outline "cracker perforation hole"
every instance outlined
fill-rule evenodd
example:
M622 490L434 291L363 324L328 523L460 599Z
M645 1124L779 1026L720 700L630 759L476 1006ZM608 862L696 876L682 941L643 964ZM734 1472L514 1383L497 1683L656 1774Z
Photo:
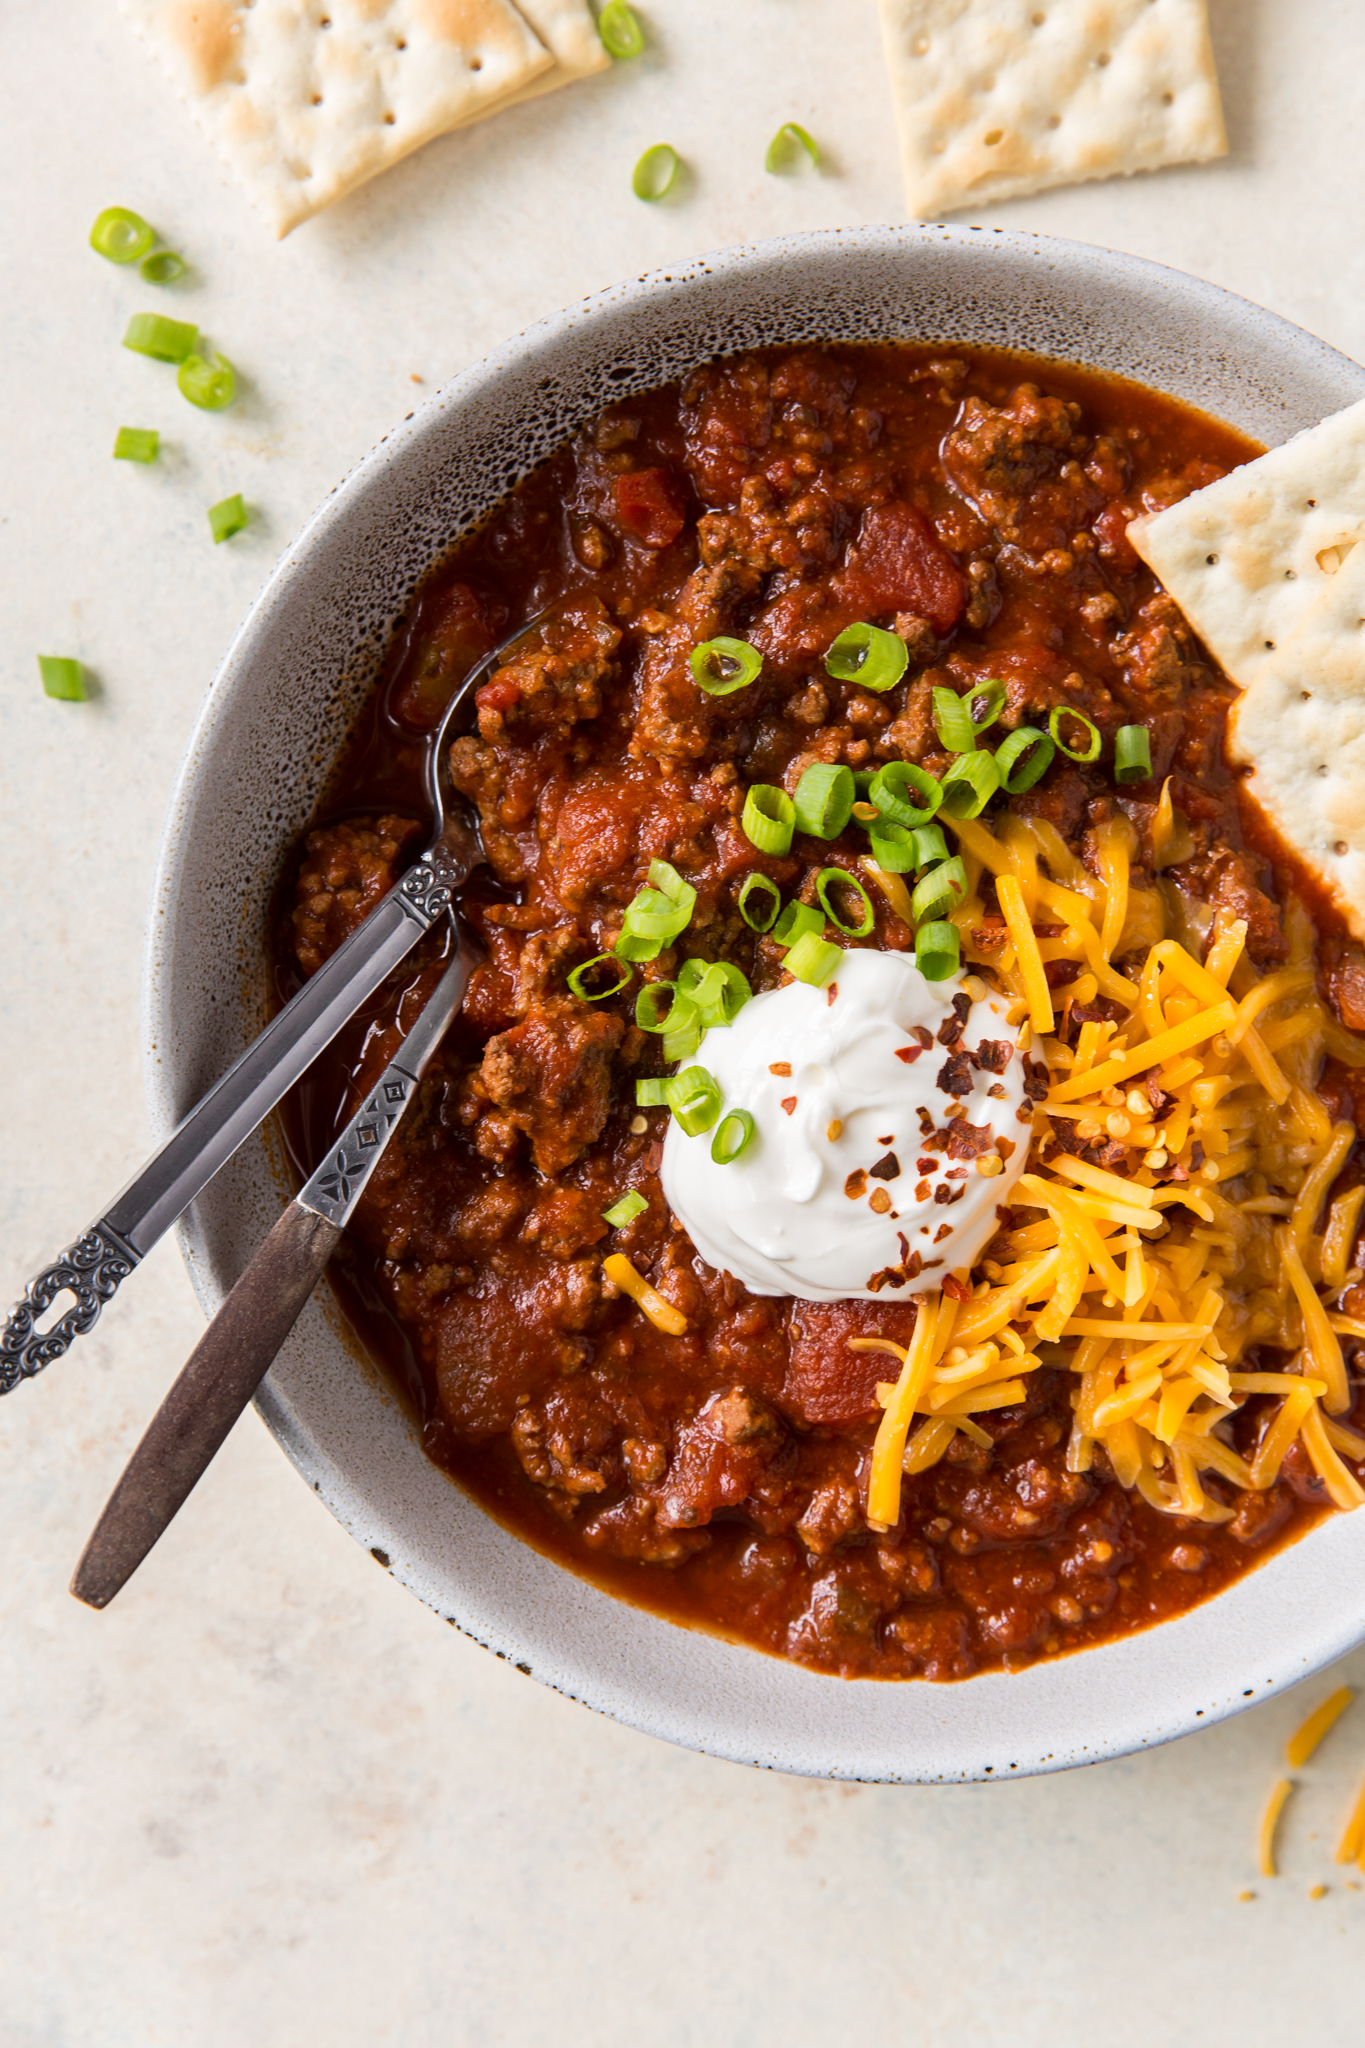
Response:
M911 45L912 55L921 56L927 54L930 46L929 39L924 36L918 36Z
M483 67L483 61L480 57L475 57L470 60L469 69L473 72L480 72Z
M323 99L321 94L315 93L311 96L311 104L315 107L323 104Z
M1163 105L1170 106L1174 104L1174 94L1168 90L1161 95L1161 101Z
M983 139L986 147L996 147L1004 138L1004 130L996 128L986 133Z
M1047 117L1047 125L1049 129L1056 129L1060 127L1061 123L1061 119L1060 115L1053 113Z
M1098 68L1105 68L1111 63L1111 55L1107 52L1102 52L1097 55L1095 61Z
M1041 11L1035 11L1031 17L1031 22L1034 27L1040 27L1045 24L1047 17L1045 13Z
M396 117L392 111L386 111L382 117L384 125L394 125Z
M1207 566L1216 566L1219 561L1219 557L1217 553L1208 553L1205 558Z
M1333 846L1333 852L1340 857L1346 855L1349 850L1348 842L1341 840L1337 840Z
M1297 572L1291 568L1287 568L1284 573L1284 580L1297 580Z

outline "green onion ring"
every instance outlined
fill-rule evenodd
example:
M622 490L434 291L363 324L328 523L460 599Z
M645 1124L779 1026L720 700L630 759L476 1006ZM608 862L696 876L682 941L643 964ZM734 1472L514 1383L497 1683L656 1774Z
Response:
M766 875L756 871L748 876L740 889L737 901L741 916L750 929L760 933L768 931L773 924L781 907L781 894L776 884ZM766 917L751 915L750 906L754 896L766 892L771 904Z
M910 872L918 865L915 849L916 833L887 819L879 817L868 826L871 860L886 874L902 874Z
M645 40L639 20L625 0L608 0L598 17L597 28L602 43L612 57L618 59L629 59L638 56L644 50Z
M858 621L837 636L825 655L826 672L837 680L852 682L878 693L889 691L904 675L909 659L907 646L895 633Z
M726 696L751 685L761 673L763 658L758 649L742 639L720 636L695 646L689 657L689 664L694 680L705 693L712 696Z
M632 969L613 954L603 952L575 968L567 975L567 986L574 995L585 1001L594 1002L605 1000L620 992L632 980ZM594 990L588 984L594 970L606 967L617 970L617 979L605 987Z
M212 536L215 544L225 541L244 529L249 522L249 516L243 500L240 494L234 494L209 508L208 515Z
M113 451L114 459L135 461L146 464L156 460L159 450L159 434L156 430L121 427L117 431Z
M943 801L943 790L938 780L919 766L903 761L894 761L884 765L875 774L869 789L869 800L886 816L896 823L912 829L929 823L938 811ZM907 791L912 791L922 800L918 807L910 801Z
M811 933L818 935L823 933L825 919L811 906L793 900L786 906L773 928L771 936L776 944L785 947L792 947L804 936Z
M797 162L797 149L804 150L817 171L823 167L820 150L806 129L795 122L787 122L777 132L769 146L765 158L765 169L768 173L781 174L786 166Z
M133 314L124 335L122 346L164 362L181 363L191 355L198 335L197 326L193 323L176 321L155 313Z
M822 839L835 839L844 831L851 817L856 791L852 770L842 765L818 763L810 766L803 772L794 793L796 829Z
M701 1042L704 1028L699 1017L694 1010L689 1017L664 1031L661 1042L662 1055L667 1064L690 1058L697 1050Z
M225 409L233 400L236 390L235 370L226 359L216 354L206 357L191 352L181 364L177 376L178 387L183 397L200 409L214 411Z
M1036 784L1046 772L1055 757L1056 745L1049 734L1033 727L1025 726L1010 734L996 750L995 759L1002 787L1009 794L1021 793Z
M117 206L103 209L97 216L90 231L89 245L109 261L119 264L131 263L144 256L156 239L155 230L140 216L131 210Z
M837 970L844 956L842 949L814 933L807 932L792 946L783 963L784 967L797 980L810 985L825 986Z
M916 928L927 922L935 922L961 905L967 893L965 866L960 856L954 856L929 869L917 884L911 898L912 920Z
M1000 780L994 757L986 750L979 749L957 756L944 776L942 786L942 809L949 818L970 819L977 816L998 790Z
M695 1017L695 1006L686 995L681 994L675 981L657 981L644 984L637 995L634 1014L636 1026L650 1034L663 1033L670 1028L678 1028ZM659 1004L666 995L669 999L668 1006L661 1014Z
M613 1228L623 1227L648 1208L648 1201L637 1189L630 1189L609 1208L602 1212L603 1220Z
M1070 705L1055 706L1049 714L1048 732L1056 747L1070 759L1082 763L1093 762L1100 754L1102 741L1098 728L1086 715ZM1086 750L1082 751L1069 747L1061 737L1060 724L1063 717L1070 717L1086 729L1088 740Z
M650 885L679 907L685 909L689 919L696 900L696 891L692 884L687 883L671 864L661 859L656 858L651 860L647 878Z
M632 177L632 190L637 198L650 203L656 203L666 197L676 184L681 168L681 158L670 144L658 144L645 151L636 164Z
M717 1126L712 1142L710 1155L716 1164L729 1164L739 1158L752 1142L756 1128L753 1116L744 1109L731 1109Z
M187 270L186 260L174 251L162 250L146 256L140 264L140 275L147 282L162 285L176 282Z
M949 857L949 850L941 827L936 823L916 829L913 836L915 858L914 863L916 869L921 870L939 861L946 861Z
M873 930L875 922L873 906L862 883L846 869L832 865L822 870L817 877L816 884L817 895L830 920L844 935L852 937L865 937ZM833 892L840 887L847 889L861 904L861 913L857 923L846 922L837 909L832 898Z
M668 1084L666 1078L637 1079L635 1097L637 1107L642 1108L667 1107L666 1089Z
M916 966L927 981L943 981L956 973L960 964L960 937L956 926L945 921L925 923L916 934Z
M1118 729L1115 746L1115 779L1122 784L1149 779L1152 774L1149 731L1144 725L1127 725Z
M754 993L747 978L737 966L727 961L708 962L694 958L685 962L679 972L677 985L680 996L693 1005L705 1027L730 1025Z
M87 701L88 693L83 665L73 658L38 655L38 662L43 691L50 698L61 701Z
M932 694L932 715L935 728L945 748L950 752L961 753L973 750L978 736L998 720L1006 700L1006 685L998 679L989 679L961 695L945 687L934 687ZM974 706L982 699L985 703L985 715L979 720L973 717Z
M722 1097L719 1085L709 1071L699 1066L692 1066L666 1081L664 1091L665 1099L676 1119L688 1136L697 1136L712 1128L720 1114Z
M751 843L762 853L784 855L790 851L795 825L795 808L792 798L779 786L756 783L748 787L740 824Z

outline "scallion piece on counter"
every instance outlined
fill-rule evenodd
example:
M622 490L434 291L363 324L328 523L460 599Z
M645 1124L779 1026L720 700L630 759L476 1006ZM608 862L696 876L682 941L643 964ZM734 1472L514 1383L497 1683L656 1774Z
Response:
M994 756L982 748L960 755L953 761L942 780L942 809L947 816L964 820L976 817L996 793L1001 783Z
M733 1109L726 1114L716 1129L711 1146L711 1158L718 1164L732 1164L747 1149L755 1134L755 1121L750 1113L742 1109Z
M602 1001L620 992L632 978L632 968L613 954L604 953L585 962L572 970L567 977L567 986L573 994L588 1002Z
M915 851L916 833L885 818L877 817L868 823L871 860L886 874L902 874L910 872L920 864Z
M658 144L647 150L639 159L632 175L632 190L637 198L650 203L656 203L666 197L676 184L681 168L681 158L670 144Z
M782 964L795 979L812 986L824 986L831 980L844 956L841 948L814 933L806 932L792 947Z
M114 459L135 461L146 464L156 461L159 450L159 434L157 430L120 427L117 432L113 450Z
M825 657L826 672L837 680L854 682L877 693L889 691L904 675L909 659L907 646L895 633L858 621L836 636Z
M995 760L1002 787L1008 794L1019 794L1035 785L1046 772L1055 757L1056 745L1050 735L1037 728L1025 726L1010 734L996 750Z
M233 401L236 388L234 368L226 359L216 354L206 357L191 352L181 364L177 376L177 385L183 397L200 409L215 411L224 409Z
M774 855L784 855L790 851L795 825L795 808L792 798L778 786L756 783L749 786L741 818L741 826L751 843L761 852Z
M644 49L645 41L640 22L626 0L608 0L598 16L597 27L601 41L612 57L618 59L628 59L638 56Z
M794 901L786 906L773 928L772 936L776 944L786 947L793 947L806 934L822 934L824 927L824 918L811 906Z
M208 516L213 540L215 544L225 541L244 529L249 524L249 516L241 494L235 494L209 507Z
M756 680L762 670L762 656L756 648L741 639L720 636L697 645L689 656L689 664L694 680L707 695L725 696L744 688Z
M667 1080L662 1077L636 1080L635 1100L638 1108L647 1108L667 1107Z
M667 1081L664 1090L666 1103L687 1135L697 1136L712 1128L719 1116L722 1102L720 1086L707 1069L693 1065Z
M1055 706L1049 714L1048 733L1058 749L1074 761L1087 764L1097 759L1101 750L1101 735L1094 723L1084 714L1071 705ZM1061 726L1063 718L1072 720L1084 730L1086 737L1082 747L1071 747L1062 736Z
M648 1208L648 1200L637 1190L631 1189L606 1210L602 1212L603 1220L614 1229L623 1227Z
M119 264L131 263L144 256L156 239L155 230L133 210L120 207L109 207L99 213L91 229L89 237L90 246L109 261Z
M881 813L896 823L911 829L927 824L937 813L943 801L943 789L936 778L915 764L902 761L892 761L880 768L874 776L868 792L870 800ZM912 794L919 799L918 804L910 800Z
M768 876L756 871L748 876L740 889L737 901L741 916L748 927L756 932L765 933L772 927L781 907L781 893Z
M821 870L816 883L817 895L830 920L845 936L864 937L873 931L875 920L874 911L866 890L856 877L841 867L833 866ZM857 908L854 914L854 921L850 922L837 906L837 892L841 890L856 901Z
M818 763L810 766L803 773L794 792L796 830L824 839L836 839L849 823L856 794L853 772L845 765Z
M942 981L956 973L960 964L960 937L956 926L946 921L923 923L916 935L916 966L927 981Z
M799 152L804 150L815 170L822 168L821 153L816 143L806 129L795 122L787 122L777 132L769 146L765 158L765 169L768 173L779 174L795 166L799 159Z
M83 666L80 661L70 658L38 655L37 659L44 693L51 698L63 701L87 701L88 693Z
M1118 729L1115 745L1115 778L1120 784L1149 779L1152 773L1149 731L1144 725L1128 725Z
M123 346L161 361L180 364L192 354L199 330L194 323L176 321L154 312L132 315L123 339Z
M923 923L936 921L957 908L965 898L967 887L964 863L960 856L953 856L930 869L917 884L911 898L912 920L917 929Z
M147 282L162 285L174 282L186 273L187 265L185 261L178 253L168 250L161 250L145 256L140 265L140 275Z

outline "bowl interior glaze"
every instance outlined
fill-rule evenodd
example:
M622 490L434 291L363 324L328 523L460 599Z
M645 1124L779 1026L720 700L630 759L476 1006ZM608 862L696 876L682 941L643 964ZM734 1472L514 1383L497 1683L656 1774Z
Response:
M793 342L928 339L1028 350L1131 378L1177 396L1271 445L1365 395L1365 370L1268 312L1183 274L1098 248L999 231L914 226L826 233L735 249L610 290L529 330L441 390L356 467L288 548L230 647L202 708L168 813L150 923L145 1000L146 1082L156 1128L165 1135L264 1021L264 911L285 850L307 820L396 621L430 565L538 462L606 403L675 378L713 354ZM1304 1678L1365 1635L1356 1585L1365 1582L1365 1515L1337 1517L1191 1614L1129 1639L1007 1676L990 1673L956 1685L837 1681L651 1616L576 1579L501 1529L424 1457L409 1418L349 1344L330 1300L315 1298L268 1379L257 1404L270 1430L335 1516L415 1594L478 1641L546 1683L635 1727L722 1757L816 1776L913 1783L1002 1778L1098 1760L1174 1738ZM278 1213L285 1189L275 1149L259 1135L212 1184L180 1226L184 1254L205 1311L213 1311Z

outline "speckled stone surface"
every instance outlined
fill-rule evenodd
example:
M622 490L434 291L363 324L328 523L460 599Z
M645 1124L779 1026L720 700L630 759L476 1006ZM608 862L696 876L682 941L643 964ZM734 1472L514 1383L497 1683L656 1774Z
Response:
M3 2048L499 2044L842 2040L871 2032L914 2048L1053 2048L1101 2022L1113 2048L1169 2039L1268 2043L1311 2021L1348 2039L1357 2004L1365 1905L1330 1861L1339 1821L1365 1765L1365 1706L1339 1724L1286 1814L1282 1879L1255 1877L1253 1827L1291 1725L1333 1680L1152 1755L1026 1784L941 1789L849 1788L770 1777L672 1750L590 1716L464 1642L387 1579L309 1497L254 1417L246 1418L167 1542L105 1616L68 1601L66 1577L123 1458L202 1325L176 1252L163 1245L80 1349L0 1407L1 1641L0 1859L10 1911L0 1961ZM902 218L872 0L653 0L650 59L435 145L279 246L253 218L104 0L70 0L62 10L9 9L0 25L0 161L10 216L0 539L0 834L7 857L0 1037L12 1108L0 1278L6 1296L101 1207L145 1148L137 1008L144 915L162 809L205 682L277 551L339 477L419 396L542 313L646 268L785 229ZM1365 159L1355 103L1365 25L1348 0L1212 0L1233 151L1226 164L1017 201L980 218L1129 248L1227 284L1365 358L1365 248L1348 226ZM128 313L156 305L196 319L244 373L244 401L216 419L183 406L167 371L116 347ZM85 249L90 218L111 201L139 208L195 261L195 279L160 295ZM667 138L697 167L681 203L646 210L628 192L634 157ZM766 179L765 141L789 117L828 143L834 175ZM88 660L102 693L85 708L45 702L32 660L39 649ZM155 470L108 460L117 425L159 426L167 455ZM258 510L251 532L215 550L203 511L236 489Z

